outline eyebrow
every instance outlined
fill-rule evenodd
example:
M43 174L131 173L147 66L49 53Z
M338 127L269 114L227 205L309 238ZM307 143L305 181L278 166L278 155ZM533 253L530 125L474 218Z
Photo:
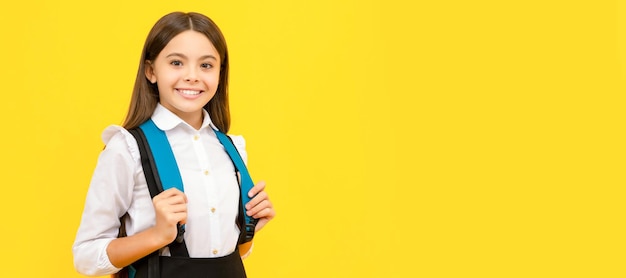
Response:
M187 59L187 56L181 53L172 53L168 55L165 57L167 58L176 56ZM215 56L211 55L203 55L205 56L201 56L199 60L210 59L212 59L216 61L218 60Z

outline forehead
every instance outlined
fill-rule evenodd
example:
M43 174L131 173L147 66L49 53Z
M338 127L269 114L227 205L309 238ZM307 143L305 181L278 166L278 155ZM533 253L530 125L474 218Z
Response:
M168 42L159 55L160 56L164 57L168 55L176 53L181 54L191 59L207 56L211 56L216 57L219 61L219 55L217 50L208 38L203 34L199 32L191 30L187 30L177 35Z

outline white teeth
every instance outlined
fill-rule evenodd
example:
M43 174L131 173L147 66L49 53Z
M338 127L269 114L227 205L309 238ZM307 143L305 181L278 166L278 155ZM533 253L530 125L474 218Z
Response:
M201 91L187 90L180 90L181 93L188 95L198 95L200 92Z

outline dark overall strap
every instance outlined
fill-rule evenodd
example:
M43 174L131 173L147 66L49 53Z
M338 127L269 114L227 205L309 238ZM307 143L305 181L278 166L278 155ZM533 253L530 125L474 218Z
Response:
M233 143L231 138L218 130L214 130L218 139L225 149L234 164L236 171L238 171L240 175L240 185L241 189L240 200L241 205L240 210L242 212L245 222L241 232L243 236L240 241L243 240L241 243L249 242L253 239L255 230L256 221L257 220L247 215L245 205L252 199L248 196L248 192L253 188L254 184L243 160Z

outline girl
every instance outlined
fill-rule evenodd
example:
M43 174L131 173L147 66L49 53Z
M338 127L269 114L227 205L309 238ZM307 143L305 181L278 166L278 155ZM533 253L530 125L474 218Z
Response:
M102 134L106 146L100 155L88 192L81 222L73 247L75 268L82 274L95 276L115 273L130 265L131 276L147 277L147 256L158 250L161 270L170 266L174 257L167 246L177 238L178 227L184 226L183 238L190 257L178 262L184 271L190 262L201 263L202 274L177 272L177 277L246 277L241 258L250 252L252 242L239 244L240 229L237 224L240 196L238 180L233 163L216 137L214 129L226 133L230 123L228 100L228 52L222 33L210 19L202 14L176 12L164 16L154 25L145 42L127 117L122 127L110 126ZM151 119L159 129L164 131L174 154L184 186L184 193L176 188L167 189L151 199L143 169L137 142L128 131ZM254 197L246 204L247 214L258 220L255 231L262 229L276 214L265 190L265 183L259 182L248 192L240 192ZM244 160L246 160L245 142L241 136L230 137ZM117 237L121 226L126 236Z

